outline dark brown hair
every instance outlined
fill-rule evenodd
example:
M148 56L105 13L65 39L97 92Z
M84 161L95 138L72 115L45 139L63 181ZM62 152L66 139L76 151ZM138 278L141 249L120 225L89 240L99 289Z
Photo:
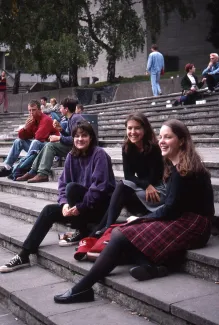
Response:
M151 46L151 50L152 49L156 51L158 50L158 45L156 44L152 44Z
M194 64L190 63L187 63L185 66L185 70L188 74L189 70L191 70L194 66Z
M78 103L78 101L72 98L66 97L68 98L66 98L61 101L61 106L62 104L64 108L68 108L68 110L72 113L76 112L75 111L76 106Z
M191 136L187 127L184 123L176 119L172 119L167 121L162 125L168 126L172 131L178 138L180 140L182 140L181 150L179 156L179 162L176 166L177 170L181 176L185 176L192 173L199 173L201 172L208 173L208 172L203 163L199 155L196 151L194 144L191 138ZM165 165L164 176L164 181L170 176L171 172L171 168L172 164L170 162L168 158L164 158Z
M81 111L84 111L84 106L82 104L78 104L77 103L76 108L81 109Z
M72 132L72 135L73 139L78 131L81 131L86 133L91 137L91 141L87 150L83 155L87 155L87 154L91 149L97 145L97 138L94 130L91 124L88 122L84 120L82 121L77 123ZM81 156L82 154L81 150L79 150L74 144L74 140L73 143L73 147L71 151L71 154L76 157Z
M128 116L125 122L125 127L127 127L128 122L132 120L136 121L137 122L143 127L144 131L143 142L143 146L145 153L151 152L150 151L153 145L158 143L158 142L155 134L150 123L149 122L147 118L143 113L137 112L135 113L133 113ZM124 146L123 146L126 153L129 149L131 148L129 147L133 147L133 145L130 141L126 133L125 137Z

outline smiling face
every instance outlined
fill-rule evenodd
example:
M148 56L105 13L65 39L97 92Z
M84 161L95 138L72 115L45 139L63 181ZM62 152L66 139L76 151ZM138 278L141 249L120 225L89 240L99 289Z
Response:
M86 132L80 129L78 129L74 137L74 144L77 149L83 151L84 153L88 149L92 139L90 135Z
M144 129L143 129L142 125L138 122L134 120L130 120L127 122L126 133L127 131L127 136L131 143L135 144L137 147L142 148L143 146Z
M181 150L181 147L183 143L183 141L179 139L175 133L173 133L172 129L169 127L165 125L163 125L160 130L159 141L159 145L161 150L162 156L169 159L175 166L179 161L179 154Z

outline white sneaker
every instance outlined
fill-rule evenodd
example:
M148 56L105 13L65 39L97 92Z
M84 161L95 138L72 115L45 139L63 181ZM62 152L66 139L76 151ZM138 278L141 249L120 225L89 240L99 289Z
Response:
M20 256L19 255L15 255L10 261L4 265L0 267L0 273L7 273L12 272L21 268L27 267L31 265L30 264L29 259L28 262L23 262Z

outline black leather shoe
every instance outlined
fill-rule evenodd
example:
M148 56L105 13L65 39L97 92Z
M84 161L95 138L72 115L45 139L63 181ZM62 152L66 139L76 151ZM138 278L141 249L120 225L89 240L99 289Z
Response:
M0 171L0 177L5 177L10 175L11 174L11 170L7 170L4 166Z
M129 271L131 276L140 281L142 281L152 279L158 277L163 277L168 275L168 271L167 267L163 266L149 266L144 265L146 266L136 266L130 269L130 271Z
M85 302L94 301L94 292L92 288L89 289L76 294L72 294L72 289L71 289L67 291L63 294L57 295L54 296L54 300L56 303L60 303L64 304L73 303Z

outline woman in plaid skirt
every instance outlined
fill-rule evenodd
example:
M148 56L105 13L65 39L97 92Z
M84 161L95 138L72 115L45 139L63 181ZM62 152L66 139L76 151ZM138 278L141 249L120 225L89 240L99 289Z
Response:
M154 212L141 218L131 217L126 225L115 228L112 233L111 240L98 258L93 266L86 276L77 284L72 288L63 294L54 296L55 303L70 303L86 301L90 301L94 299L94 293L92 287L95 283L110 273L119 263L121 259L121 255L125 253L130 256L135 260L136 266L130 269L131 276L138 280L144 280L166 275L166 268L161 264L181 251L203 247L207 242L210 236L211 222L214 213L213 190L211 185L210 176L195 149L188 130L186 126L181 122L177 120L169 120L162 125L160 132L159 144L165 163L164 179L167 185L167 190L165 204Z

